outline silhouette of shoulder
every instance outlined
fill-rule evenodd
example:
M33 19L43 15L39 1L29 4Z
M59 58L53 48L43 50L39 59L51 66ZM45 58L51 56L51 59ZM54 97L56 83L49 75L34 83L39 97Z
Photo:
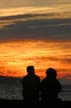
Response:
M49 91L54 90L56 91L56 89L59 93L61 90L61 86L60 82L56 79L55 80L51 80L47 78L44 78L41 84L42 88L42 89L47 88L47 90L51 90Z

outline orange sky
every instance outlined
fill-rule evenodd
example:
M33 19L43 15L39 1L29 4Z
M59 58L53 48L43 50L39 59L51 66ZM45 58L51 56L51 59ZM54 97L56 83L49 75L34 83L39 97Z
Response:
M71 47L71 42L57 42L59 41L55 42L42 40L22 40L18 41L4 42L2 42L0 44L0 75L7 76L22 76L26 74L26 67L29 65L34 65L36 74L37 74L41 77L44 77L45 75L45 70L50 67L52 67L56 69L57 69L58 75L59 77L64 76L70 74L71 74L71 65L70 67L71 59L71 50L70 45Z
M52 67L56 69L58 73L58 77L60 77L71 74L71 65L70 67L71 61L71 29L70 31L71 25L71 1L69 0L25 0L0 0L0 44L0 75L7 76L19 76L21 77L26 74L26 67L29 65L34 65L36 74L37 74L41 77L44 77L45 75L45 70L50 67ZM53 41L55 40L62 40L60 41ZM27 40L25 40L21 40L22 38ZM13 41L10 41L10 39L13 39ZM1 42L5 40L7 42ZM42 38L46 40L41 40ZM50 39L52 41L47 41ZM15 40L15 39L19 39L20 40ZM57 21L54 19L58 19ZM50 21L48 20L51 19ZM32 39L30 40L27 39ZM64 40L63 42L61 41Z

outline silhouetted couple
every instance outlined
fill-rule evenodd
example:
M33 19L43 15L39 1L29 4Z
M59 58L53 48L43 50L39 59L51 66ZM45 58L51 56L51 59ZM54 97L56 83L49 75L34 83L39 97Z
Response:
M35 74L34 66L28 66L27 69L27 73L28 73L22 80L23 94L23 99L25 104L28 105L36 105L40 103L38 102L44 103L42 104L47 104L51 102L55 102L59 101L58 95L61 91L61 86L59 82L56 78L57 74L56 70L52 68L48 68L46 71L46 77L41 81L43 82L40 82L40 78L36 75ZM41 102L40 100L41 98Z

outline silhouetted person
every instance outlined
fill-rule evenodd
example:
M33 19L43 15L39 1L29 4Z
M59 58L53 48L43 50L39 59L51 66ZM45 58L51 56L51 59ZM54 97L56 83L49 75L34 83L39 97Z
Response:
M39 95L40 85L40 80L38 76L36 74L35 76L34 66L28 66L27 69L27 74L22 80L23 93L23 97L25 104L30 105L32 105L38 102Z
M43 103L47 104L48 102L48 104L52 103L50 104L55 103L60 101L60 99L58 97L58 95L61 91L61 85L57 79L56 76L57 78L57 73L55 69L51 68L48 68L46 71L46 78L43 79L41 85L42 101Z

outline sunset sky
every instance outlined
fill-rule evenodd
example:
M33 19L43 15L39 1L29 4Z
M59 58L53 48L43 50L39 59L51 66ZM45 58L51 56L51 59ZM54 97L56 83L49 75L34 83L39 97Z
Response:
M29 65L34 65L36 74L43 78L45 76L45 72L47 68L52 67L56 69L58 73L58 77L61 77L71 75L71 0L0 0L0 75L7 76L19 76L21 77L26 74L26 67Z

